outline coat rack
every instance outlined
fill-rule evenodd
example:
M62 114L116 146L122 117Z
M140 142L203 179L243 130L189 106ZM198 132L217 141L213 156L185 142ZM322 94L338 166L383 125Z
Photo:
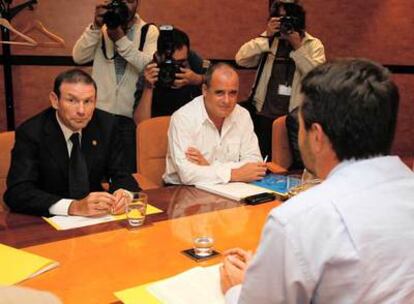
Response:
M14 130L15 128L14 102L13 95L13 83L12 78L11 55L11 50L9 44L2 44L3 58L3 66L4 82L5 90L6 106L7 128L9 130ZM15 17L19 12L26 8L33 10L33 5L37 4L37 0L30 0L23 3L15 6L11 8L10 6L13 0L0 0L0 17L5 19L9 21ZM1 31L2 39L0 40L6 41L10 41L10 34L9 30L5 27L1 27Z

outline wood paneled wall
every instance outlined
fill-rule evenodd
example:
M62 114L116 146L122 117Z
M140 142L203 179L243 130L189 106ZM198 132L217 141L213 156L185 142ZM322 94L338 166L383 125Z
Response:
M329 59L340 57L366 57L385 64L406 65L414 65L414 36L411 31L414 20L414 0L389 0L385 1L373 0L356 1L336 0L303 0L307 11L308 31L323 41ZM233 59L240 45L259 34L265 29L268 1L240 1L230 0L224 1L212 0L208 1L188 0L140 0L140 13L144 20L161 24L170 23L189 33L193 49L197 50L204 58L223 59ZM70 56L72 47L84 29L93 18L94 5L99 1L95 0L40 0L34 11L24 10L12 22L16 29L21 29L34 20L40 20L48 29L64 38L66 42L66 48L44 48L12 47L12 55L31 55ZM16 121L17 125L43 108L48 106L48 96L55 75L68 67L13 66L13 75ZM395 79L400 88L402 99L394 152L401 154L414 154L414 131L410 118L414 113L414 75L396 75ZM0 130L6 130L4 92L2 67L0 65ZM243 71L241 73L241 100L247 96L254 76L254 71ZM38 40L48 39L36 32L29 34ZM14 0L13 5L21 4L24 0Z

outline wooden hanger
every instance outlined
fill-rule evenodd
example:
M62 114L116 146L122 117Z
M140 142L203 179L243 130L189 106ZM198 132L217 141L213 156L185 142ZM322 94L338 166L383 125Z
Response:
M44 25L38 20L37 20L27 26L22 32L23 34L27 34L27 33L35 30L43 34L48 37L53 41L46 42L40 41L37 42L37 46L56 47L65 47L65 43L64 39L46 29Z
M15 41L1 41L0 39L0 44L22 45L25 46L37 46L38 44L37 42L28 36L20 32L13 27L8 20L4 18L0 18L0 26L2 26L6 28L11 32L24 39L27 42Z

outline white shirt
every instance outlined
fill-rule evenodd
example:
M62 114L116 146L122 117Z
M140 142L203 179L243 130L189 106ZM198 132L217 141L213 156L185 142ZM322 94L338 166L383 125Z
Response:
M229 182L231 177L231 170L240 167L246 163L262 161L257 138L253 129L253 124L249 114L245 109L237 105L229 116L225 119L220 133L209 117L205 108L203 96L199 96L179 109L172 115L168 133L168 149L166 161L166 171L163 178L166 183L191 185L202 183L216 184ZM210 165L206 166L197 165L187 160L185 153L190 146L199 150Z
M51 206L49 208L49 213L55 215L68 215L69 206L73 200L74 199L69 199L63 198L65 199L61 199L57 202ZM72 141L70 139L71 135L75 133L64 125L59 118L56 111L56 115L57 121L61 129L64 136L68 151L69 159L71 154L71 153L73 145ZM79 133L78 131L79 135L80 142L81 140L82 134L80 130Z
M342 163L334 169L323 183L289 200L282 206L271 211L265 226L258 251L247 271L241 291L239 285L229 290L226 295L227 303L374 303L414 303L414 173L396 157L378 157L360 161Z
M101 29L93 30L89 24L74 46L72 54L74 61L78 64L82 64L93 61L92 75L97 85L97 108L104 110L111 113L132 118L133 116L134 94L139 75L144 69L147 64L151 61L156 50L158 35L158 29L154 26L149 26L142 53L139 49L142 28L146 23L136 13L136 23L132 26L134 27L135 35L132 42L126 35L114 43L108 36L106 26ZM128 62L123 77L117 83L114 60L108 60L105 56L102 50L102 36L105 42L107 57L112 58L115 51Z

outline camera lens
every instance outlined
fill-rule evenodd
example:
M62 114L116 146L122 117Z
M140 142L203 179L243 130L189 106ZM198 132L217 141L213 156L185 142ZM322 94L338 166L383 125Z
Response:
M129 14L127 5L121 0L114 0L106 6L107 11L103 16L103 21L107 26L110 29L114 29L118 27L127 23L128 21Z

